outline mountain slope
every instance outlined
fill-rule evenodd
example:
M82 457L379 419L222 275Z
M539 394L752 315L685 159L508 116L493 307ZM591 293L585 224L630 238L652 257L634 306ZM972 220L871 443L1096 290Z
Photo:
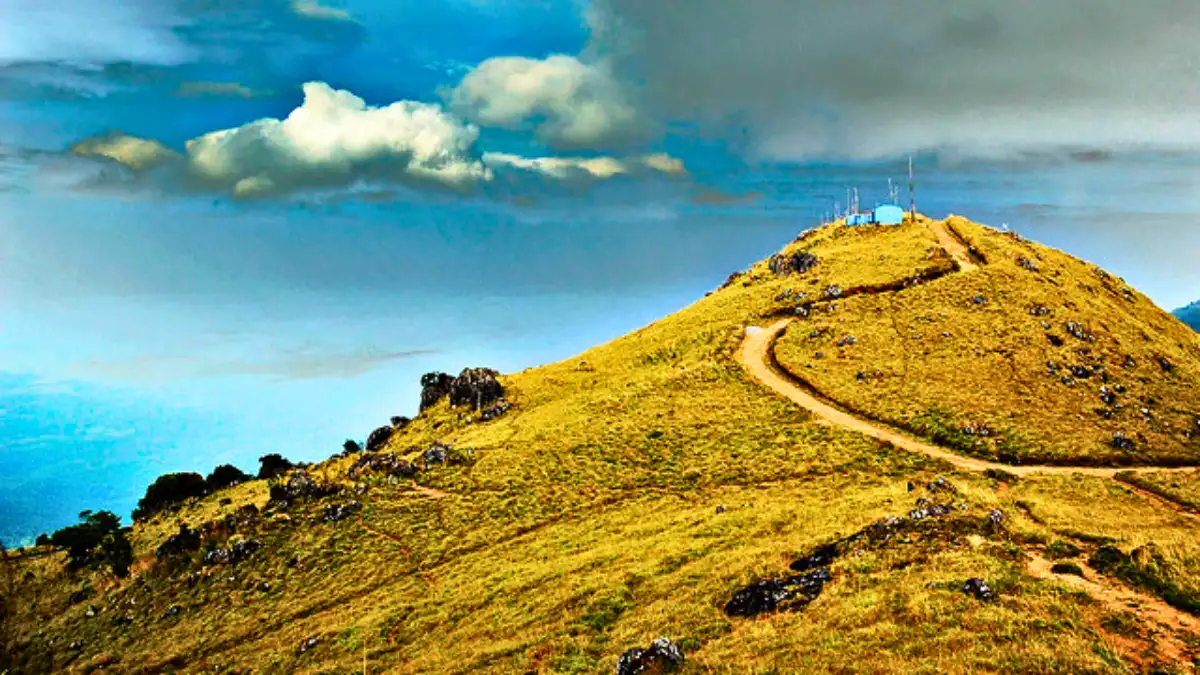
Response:
M775 322L784 310L797 321L827 321L839 326L865 320L857 308L887 296L902 306L912 293L947 286L959 297L976 283L963 268L938 227L921 221L894 228L819 228L685 310L571 360L501 377L512 411L490 422L443 399L393 435L381 452L338 457L276 481L273 502L266 481L247 482L136 526L131 534L139 561L130 580L95 571L64 573L62 554L6 559L15 579L5 627L18 672L46 672L109 662L120 671L357 672L386 672L612 672L621 653L666 635L683 649L686 672L1063 671L1142 670L1191 658L1196 629L1178 609L1200 601L1200 544L1194 535L1195 518L1176 496L1200 487L1193 474L1140 475L1137 488L1098 475L980 475L825 422L765 387L734 358L749 326ZM739 590L757 581L790 578L789 565L831 543L839 554L816 566L830 574L807 607L754 620L726 611ZM155 551L182 522L203 530L201 550L156 559ZM253 541L262 545L235 564L204 562L205 552ZM1074 559L1088 577L1086 588L1042 563L1059 555ZM1181 378L1198 373L1190 342L1170 352ZM961 591L971 577L985 579L997 597L984 602ZM436 442L454 445L446 463L428 461ZM1197 393L1180 387L1172 406L1195 405ZM1073 459L1095 463L1107 458L1088 446ZM1138 615L1108 597L1132 599L1144 608ZM341 491L308 490L300 475ZM1085 304L1083 288L1067 288L1072 303ZM72 604L68 596L87 586L92 596ZM402 456L421 470L391 470ZM1146 322L1160 321L1140 295ZM1002 235L969 225L982 239Z
M1175 310L1174 315L1184 323L1188 325L1196 331L1200 331L1200 300L1185 307Z

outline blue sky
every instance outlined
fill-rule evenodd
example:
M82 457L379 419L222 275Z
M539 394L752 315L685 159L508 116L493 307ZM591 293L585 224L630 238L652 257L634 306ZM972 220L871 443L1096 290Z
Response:
M1170 308L1200 297L1200 273L1190 252L1200 249L1196 44L1178 29L1197 9L1171 0L1152 10L1102 0L1082 25L1069 6L972 0L911 31L890 31L888 13L870 1L872 22L819 2L767 0L735 11L720 3L518 0L374 1L0 0L0 407L0 473L16 477L0 489L0 541L15 542L67 523L82 508L129 509L154 475L233 462L250 471L268 451L308 460L326 456L395 415L415 413L420 373L484 365L512 371L569 356L682 307L815 222L853 185L874 201L916 156L922 209L934 215L953 212L1014 229L1108 267ZM905 69L826 41L846 25L912 60ZM942 53L925 53L914 38L940 41ZM1162 40L1149 48L1136 35L1155 28Z

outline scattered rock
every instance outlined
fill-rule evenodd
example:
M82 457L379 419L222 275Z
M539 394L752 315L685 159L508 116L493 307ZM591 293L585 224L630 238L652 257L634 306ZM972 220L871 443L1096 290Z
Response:
M297 654L303 654L315 648L319 643L319 638L315 637L310 637L303 640L297 648Z
M954 493L958 490L942 476L938 476L931 482L926 485L926 489L931 492L944 491Z
M306 499L317 499L328 495L333 491L330 487L319 485L311 475L301 469L293 473L285 483L274 485L270 487L270 501L275 504L286 508L296 501Z
M156 558L163 559L180 556L200 549L201 543L201 535L199 531L190 529L186 524L181 524L178 532L168 537L156 550Z
M98 614L99 610L93 605L89 604L85 611L85 616L90 618L94 617Z
M1047 333L1046 337L1049 342L1055 347L1062 347L1066 342L1059 336L1051 333Z
M482 410L479 417L480 421L490 421L504 415L512 409L513 405L505 399L499 399L487 407Z
M162 616L165 619L172 618L177 616L181 613L182 609L179 605L172 605L166 610Z
M947 515L953 512L953 506L949 504L933 504L913 510L908 513L908 518L912 520L920 520Z
M395 428L391 426L382 426L372 431L367 440L366 447L367 452L376 452L384 448L395 432Z
M1031 260L1023 256L1019 256L1016 260L1017 265L1027 270L1036 272L1040 270L1039 266Z
M420 383L422 389L419 410L423 411L432 406L450 394L451 385L455 378L445 373L439 372L431 372L421 376Z
M716 514L720 515L726 512L726 508L724 504L719 504L716 508Z
M976 598L983 601L989 601L995 598L992 590L985 581L979 578L970 578L964 584L962 588L963 592Z
M853 336L847 336L842 338L837 341L836 346L841 347L851 346L856 344L856 338Z
M1135 449L1136 445L1134 441L1121 432L1114 432L1113 436L1109 444L1114 449L1125 451L1131 451Z
M803 574L759 582L738 590L724 608L725 613L730 616L752 617L765 612L780 610L797 610L802 609L819 596L824 584L832 580L827 568L821 568Z
M1086 366L1080 365L1069 366L1072 377L1079 379L1088 379L1094 374L1092 370Z
M218 502L220 506L227 506L232 504L233 500L227 497L225 498L221 498Z
M838 547L836 541L835 543L827 544L820 546L808 555L794 561L790 564L790 569L797 572L803 572L831 565L838 553Z
M1114 405L1117 401L1117 396L1115 392L1107 386L1101 386L1099 392L1101 400L1107 405Z
M769 260L769 267L773 274L781 276L793 273L802 274L809 271L818 264L819 260L815 255L806 251L801 251L789 255L783 254L774 254Z
M234 565L245 560L262 547L262 543L257 540L247 540L238 542L227 548L218 547L207 553L204 557L204 563L210 565L222 565L227 564Z
M969 423L962 427L962 432L969 436L986 437L990 437L993 433L988 423L984 422L979 422L975 423Z
M623 653L619 658L616 670L617 675L654 675L673 672L683 665L685 658L681 649L666 637L661 637L654 640L648 649L634 648Z
M404 478L411 478L417 473L418 469L416 465L391 453L377 453L362 456L350 467L347 473L350 478L356 479L362 474L369 471L391 476L398 476Z
M427 467L432 464L445 464L449 458L449 454L453 447L439 442L436 442L422 454L422 459Z
M342 504L330 504L325 507L322 518L323 522L336 522L344 519L358 512L362 507L361 503L357 501L352 501Z
M843 294L843 290L836 284L831 284L822 291L822 297L827 300L830 300L840 298Z
M1159 357L1157 361L1163 371L1167 373L1171 373L1175 370L1175 366L1165 357Z
M982 305L987 304L988 301L986 297L982 295L976 295L971 298L971 302L976 305Z
M1068 333L1077 339L1089 342L1094 342L1096 337L1086 330L1086 329L1081 323L1073 321L1067 321L1065 324L1065 328Z
M450 402L451 406L470 405L473 410L478 410L500 399L504 392L503 387L498 380L499 372L492 369L484 368L469 368L463 370L458 377L453 380L450 386Z

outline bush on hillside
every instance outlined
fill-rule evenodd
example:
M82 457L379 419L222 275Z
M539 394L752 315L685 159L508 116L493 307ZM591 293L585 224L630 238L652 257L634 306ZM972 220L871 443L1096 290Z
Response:
M209 489L204 478L199 474L191 472L167 473L159 477L147 488L145 496L141 499L133 513L133 520L138 521L144 520L168 507L194 497L201 497L208 493Z
M224 464L217 467L207 476L205 480L208 490L211 492L228 488L253 479L252 477L239 469L229 464Z
M60 529L50 536L50 544L67 550L68 556L68 566L74 570L89 566L97 567L107 563L115 575L122 577L127 576L129 567L133 561L133 552L125 532L121 527L119 517L109 511L100 511L95 513L86 510L80 514L81 523Z
M281 475L294 467L293 463L275 452L259 457L260 467L257 477L260 479L269 479Z

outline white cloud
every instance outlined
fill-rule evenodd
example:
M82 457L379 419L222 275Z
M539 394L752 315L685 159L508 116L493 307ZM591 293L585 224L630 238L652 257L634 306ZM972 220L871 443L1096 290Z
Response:
M510 129L532 128L544 142L560 147L591 147L622 143L645 132L645 122L629 99L627 89L616 81L604 66L585 63L572 56L554 55L541 60L522 57L499 57L486 60L470 71L457 86L445 92L451 109L479 125Z
M505 153L482 153L477 147L479 129L434 104L402 100L385 106L370 106L349 91L334 89L322 82L305 83L303 103L283 119L265 118L237 127L214 131L187 141L182 154L154 141L118 133L84 139L72 146L72 156L102 158L118 163L67 165L63 180L82 176L87 188L159 189L175 187L228 191L234 198L247 199L306 193L346 194L380 189L387 184L432 185L467 190L492 181L495 171L506 171L516 177L533 173L564 181L608 179L619 175L686 174L683 162L664 153L627 157L526 157Z
M482 162L496 169L507 167L539 173L558 179L565 180L578 177L600 179L607 179L620 175L636 174L648 170L673 175L682 175L685 171L682 161L664 154L656 154L633 158L621 159L610 157L544 157L530 158L504 153L484 153Z
M354 21L354 17L346 10L323 5L316 0L292 0L291 5L293 11L300 16L311 19L349 22Z
M179 154L156 141L143 139L117 132L113 132L107 135L87 138L73 145L71 149L74 153L83 156L103 157L117 162L137 171L147 170L181 158Z
M304 85L304 102L283 120L266 118L235 128L212 132L186 142L186 155L192 172L205 181L231 188L240 196L257 196L287 192L301 188L346 185L362 178L429 181L458 187L489 178L489 170L473 155L479 129L456 120L436 105L407 101L374 108L348 91L334 89L323 83L313 81Z

